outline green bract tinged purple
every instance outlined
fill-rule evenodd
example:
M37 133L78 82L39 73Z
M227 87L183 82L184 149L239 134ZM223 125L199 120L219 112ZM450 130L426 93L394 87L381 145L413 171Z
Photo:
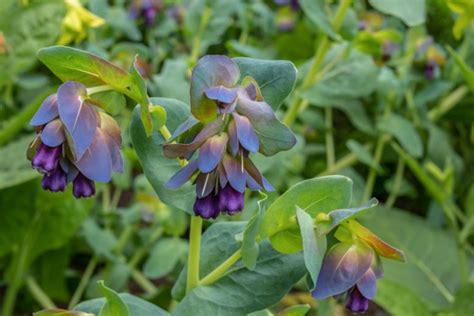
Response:
M111 180L112 171L121 172L123 168L123 160L120 152L121 140L120 129L114 119L105 113L97 111L93 105L89 104L86 87L77 82L69 81L60 86L57 94L47 97L29 123L37 127L38 135L32 143L31 148L32 153L31 159L33 167L43 174L42 187L53 192L64 191L68 182L73 182L73 193L75 197L91 197L95 192L95 186L94 181L107 182Z
M382 275L375 252L367 245L357 240L354 244L342 242L335 245L329 250L325 257L316 283L316 287L312 294L315 299L322 299L347 293L346 306L349 310L355 313L365 312L368 307L368 300L374 299L377 287L376 282Z

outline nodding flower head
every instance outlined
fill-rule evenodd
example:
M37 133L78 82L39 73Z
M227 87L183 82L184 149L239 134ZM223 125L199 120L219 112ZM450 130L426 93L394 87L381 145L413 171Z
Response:
M93 105L89 102L86 87L77 82L69 81L59 87L57 94L49 96L42 104L29 123L37 128L37 135L31 144L28 153L33 167L43 174L42 187L46 190L55 192L64 191L68 182L73 182L73 191L75 197L89 197L95 193L94 181L107 182L111 179L112 171L122 172L123 164L120 151L121 139L120 130L114 119L105 113L97 111Z
M193 116L176 129L169 142L163 145L164 155L169 158L182 158L191 159L197 151L197 157L191 160L166 183L168 188L178 188L192 178L196 188L196 201L194 207L195 214L204 218L214 218L223 213L232 215L241 211L244 206L244 193L246 188L254 191L263 189L269 191L274 189L251 160L250 155L259 152L267 156L289 149L296 143L296 139L289 129L276 118L272 109L264 100L257 83L250 77L244 78L241 86L236 85L241 74L238 66L230 59L224 56L206 56L201 59L194 69L191 84L191 103ZM274 137L269 138L258 135L272 135L272 131L278 134L276 142ZM183 143L171 143L181 139L188 141Z
M377 287L377 279L382 277L383 273L380 256L401 261L404 261L404 256L402 252L386 243L366 228L352 219L343 224L336 233L335 237L341 241L332 246L326 254L323 260L322 266L317 280L315 289L312 294L315 299L322 299L333 296L338 298L345 294L346 300L346 308L353 313L362 313L368 310L369 301L375 298Z

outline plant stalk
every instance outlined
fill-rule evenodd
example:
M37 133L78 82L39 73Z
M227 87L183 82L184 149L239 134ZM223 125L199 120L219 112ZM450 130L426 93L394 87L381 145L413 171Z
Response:
M28 276L26 279L26 285L29 291L36 301L40 304L42 308L47 309L56 308L56 306L49 296L44 292L38 284L33 276Z
M74 306L78 304L82 296L84 291L90 280L96 267L97 263L97 259L94 255L90 260L82 276L78 286L77 287L69 303L68 308L68 309L72 309Z
M236 251L228 258L221 264L206 276L199 282L199 285L208 285L213 283L219 279L226 273L228 269L240 259L242 254L241 249L239 249Z
M192 216L190 226L189 248L187 268L187 275L186 294L199 284L200 252L201 240L202 223L202 219L198 216Z

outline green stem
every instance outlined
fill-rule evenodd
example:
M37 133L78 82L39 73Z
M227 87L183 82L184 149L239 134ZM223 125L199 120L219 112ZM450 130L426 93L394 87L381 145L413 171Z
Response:
M146 255L148 246L142 246L137 249L132 257L129 262L128 265L132 270L136 268ZM148 244L151 244L157 240L162 236L163 232L163 228L159 227L151 234L151 235L148 240Z
M145 290L146 294L150 297L154 296L158 291L158 288L150 281L139 271L135 269L135 270L132 271L132 277L135 282L144 290Z
M36 301L40 304L42 308L47 309L55 308L56 307L54 303L51 299L41 288L38 284L33 276L28 276L26 279L26 285L29 291Z
M97 264L97 259L94 255L90 260L86 268L76 289L69 303L68 308L68 309L72 309L74 306L78 304L89 281L92 276Z
M330 168L328 168L317 175L318 176L330 175L353 165L357 163L358 161L358 157L353 153L348 153L342 158L335 162L335 164ZM372 144L365 144L364 147L369 150L372 146Z
M304 90L313 84L317 74L321 67L328 51L331 46L331 42L327 36L323 34L316 51L309 71L303 81L301 88ZM289 107L283 120L286 125L291 126L294 122L300 110L306 106L308 102L298 97L295 97L292 104ZM337 10L332 24L335 32L338 32L341 27L348 9L353 1L351 0L342 0Z
M393 207L399 192L403 178L405 164L403 159L399 159L397 165L396 171L395 173L395 177L392 188L390 194L385 203L385 205L389 208Z
M366 201L370 199L372 195L375 182L377 174L377 170L373 168L371 168L369 172L363 197L362 201ZM377 164L380 163L385 145L385 144L388 139L388 135L386 134L381 134L378 139L377 142L375 150L374 159Z
M89 95L89 96L93 94L102 92L107 91L114 90L114 87L110 85L102 85L100 86L93 87L91 88L87 88L87 95Z
M202 221L201 217L197 216L192 216L191 218L189 243L189 248L187 268L187 282L186 291L187 293L199 284L200 252L201 241Z
M445 114L458 104L469 92L469 87L462 85L453 91L448 95L440 101L438 105L429 111L428 116L434 123L441 118Z
M48 90L41 94L30 104L19 113L7 121L2 124L2 128L0 131L0 146L6 143L16 136L17 133L22 130L27 122L31 119L46 97L51 94L52 90Z
M213 283L223 276L231 266L237 262L241 257L242 251L241 253L241 249L235 251L232 255L216 268L206 276L199 282L199 285L208 285Z
M334 167L335 161L334 135L333 134L332 112L332 108L328 107L325 110L325 122L326 132L325 136L326 140L326 146L327 168L329 169L333 167Z
M206 28L213 13L212 9L208 7L205 7L205 8L202 15L201 16L200 22L199 29L197 33L194 37L193 39L193 43L191 55L189 62L190 66L193 67L199 57L201 48L201 40L204 32Z

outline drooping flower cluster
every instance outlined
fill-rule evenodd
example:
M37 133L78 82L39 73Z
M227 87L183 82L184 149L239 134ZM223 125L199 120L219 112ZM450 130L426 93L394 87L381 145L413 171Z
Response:
M113 171L121 172L123 168L123 163L120 151L121 139L120 129L114 119L103 112L98 112L88 100L87 89L81 83L69 81L60 86L56 94L49 96L42 104L31 120L30 125L37 127L37 135L28 149L28 157L31 161L34 168L43 174L42 185L43 189L55 192L64 191L71 181L73 185L73 193L76 198L89 197L95 194L95 186L94 181L109 182Z
M146 26L151 26L155 23L155 19L158 13L164 7L163 1L159 0L134 0L131 5L129 9L129 14L131 18L135 19L139 17L142 17Z
M274 3L280 7L277 12L276 20L277 26L279 31L284 32L289 32L294 29L297 18L297 14L300 10L299 0L274 0Z
M271 107L264 101L257 83L250 77L245 77L240 86L236 84L240 77L239 67L231 59L224 56L204 56L193 70L191 85L191 100L192 112L196 118L192 117L183 123L173 134L171 140L183 139L185 143L168 143L163 146L163 154L169 158L184 158L191 161L176 173L167 183L168 188L177 188L193 177L196 188L196 200L194 206L195 214L206 219L215 218L222 213L232 215L241 211L244 206L244 189L273 191L273 188L250 159L250 154L259 152L268 156L272 155L280 151L289 149L297 142L291 131L276 118ZM267 136L273 130L276 134ZM193 156L197 151L197 157Z
M380 256L395 260L404 261L404 256L402 252L386 243L366 228L354 220L349 220L340 227L336 233L335 236L340 242L332 246L326 254L316 283L316 287L312 294L315 299L323 299L333 296L339 298L345 294L346 302L346 308L353 313L362 313L368 310L369 300L374 299L377 291L377 279L383 277L383 272L381 264Z

